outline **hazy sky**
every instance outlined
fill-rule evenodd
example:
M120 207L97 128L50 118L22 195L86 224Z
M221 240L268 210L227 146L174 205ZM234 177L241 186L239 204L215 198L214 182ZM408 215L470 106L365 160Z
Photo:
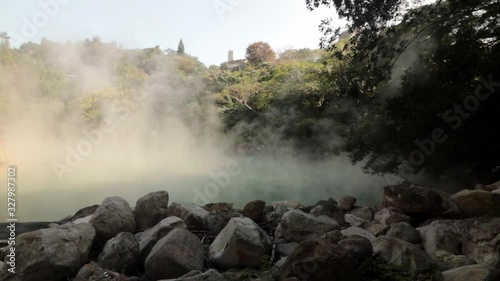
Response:
M180 38L184 40L186 52L197 57L206 65L219 64L227 59L227 51L231 49L235 50L235 59L243 58L247 46L254 41L267 41L277 52L290 48L317 48L321 35L318 29L321 19L335 15L334 10L323 9L311 12L306 9L305 0L145 0L100 1L92 0L33 0L29 1L7 0L0 0L0 31L6 31L13 37L14 45L18 46L20 42L32 41L39 42L42 37L61 42L82 40L97 35L105 41L115 41L127 48L144 48L159 45L162 49L171 48L176 49Z

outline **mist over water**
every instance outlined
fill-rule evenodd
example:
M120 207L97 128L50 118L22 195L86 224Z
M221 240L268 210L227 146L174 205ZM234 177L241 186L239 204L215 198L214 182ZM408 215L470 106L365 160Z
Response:
M66 105L70 101L79 101L91 97L90 92L103 91L116 84L113 63L116 59L111 56L103 59L106 63L90 66L81 61L80 49L54 49L55 57L64 58L65 64L55 63L55 66L75 75L77 79L65 77L73 85L65 89L61 99L42 96L32 79L20 77L4 66L0 66L0 97L8 109L1 115L0 142L4 160L0 181L6 182L6 165L18 166L17 216L20 221L49 221L58 220L86 206L100 204L106 196L121 196L134 206L137 199L151 191L166 190L170 195L170 202L198 202L195 194L203 194L211 202L232 202L241 209L247 201L259 199L269 202L277 200L296 200L308 205L331 197L336 198L348 194L356 196L361 204L380 204L382 187L387 184L383 178L367 175L357 166L353 166L345 156L338 156L327 159L312 160L290 149L282 149L285 145L279 142L280 135L270 136L272 140L261 149L247 154L236 151L232 145L234 135L222 133L220 117L209 99L201 101L206 109L201 120L190 118L190 102L205 85L196 80L183 85L173 84L175 73L170 67L160 68L140 91L112 100L103 100L99 105L103 123L90 125L82 119L82 112ZM238 173L231 175L222 186L215 175L227 172L228 165L238 168ZM6 209L1 208L0 219L7 219ZM6 196L6 188L0 190L0 196ZM110 91L104 94L121 95Z

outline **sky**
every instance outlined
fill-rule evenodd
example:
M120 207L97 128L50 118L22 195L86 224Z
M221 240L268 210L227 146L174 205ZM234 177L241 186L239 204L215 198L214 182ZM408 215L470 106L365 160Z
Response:
M87 0L33 0L29 1L9 0L0 0L0 32L7 32L12 38L13 45L17 47L22 43L29 41L38 43L43 37L56 42L78 41L98 35L105 42L114 41L126 48L147 48L159 45L164 50L168 48L176 49L179 41L182 37L187 53L196 57L207 66L214 64L218 65L227 60L228 49L234 50L235 59L244 58L246 47L253 42L262 41L269 43L277 53L291 48L317 48L321 34L318 29L322 19L336 16L333 9L322 8L311 12L306 7L305 0L142 0L111 0L107 1Z

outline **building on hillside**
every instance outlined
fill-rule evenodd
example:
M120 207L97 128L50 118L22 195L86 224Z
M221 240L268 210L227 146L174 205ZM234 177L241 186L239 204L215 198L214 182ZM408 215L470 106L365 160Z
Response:
M247 64L247 60L246 59L234 60L234 52L233 50L229 50L228 53L228 61L222 64L224 66L228 68L226 69L233 70L240 70Z

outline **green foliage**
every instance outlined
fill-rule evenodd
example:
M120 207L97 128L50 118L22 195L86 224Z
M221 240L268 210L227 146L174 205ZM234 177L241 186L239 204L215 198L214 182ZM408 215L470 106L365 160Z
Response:
M379 257L372 257L367 259L358 266L358 271L361 276L362 280L373 280L375 279L381 281L414 281L414 279L402 268L388 263Z
M180 55L184 55L185 53L185 49L184 44L182 39L181 39L178 45L177 53Z

